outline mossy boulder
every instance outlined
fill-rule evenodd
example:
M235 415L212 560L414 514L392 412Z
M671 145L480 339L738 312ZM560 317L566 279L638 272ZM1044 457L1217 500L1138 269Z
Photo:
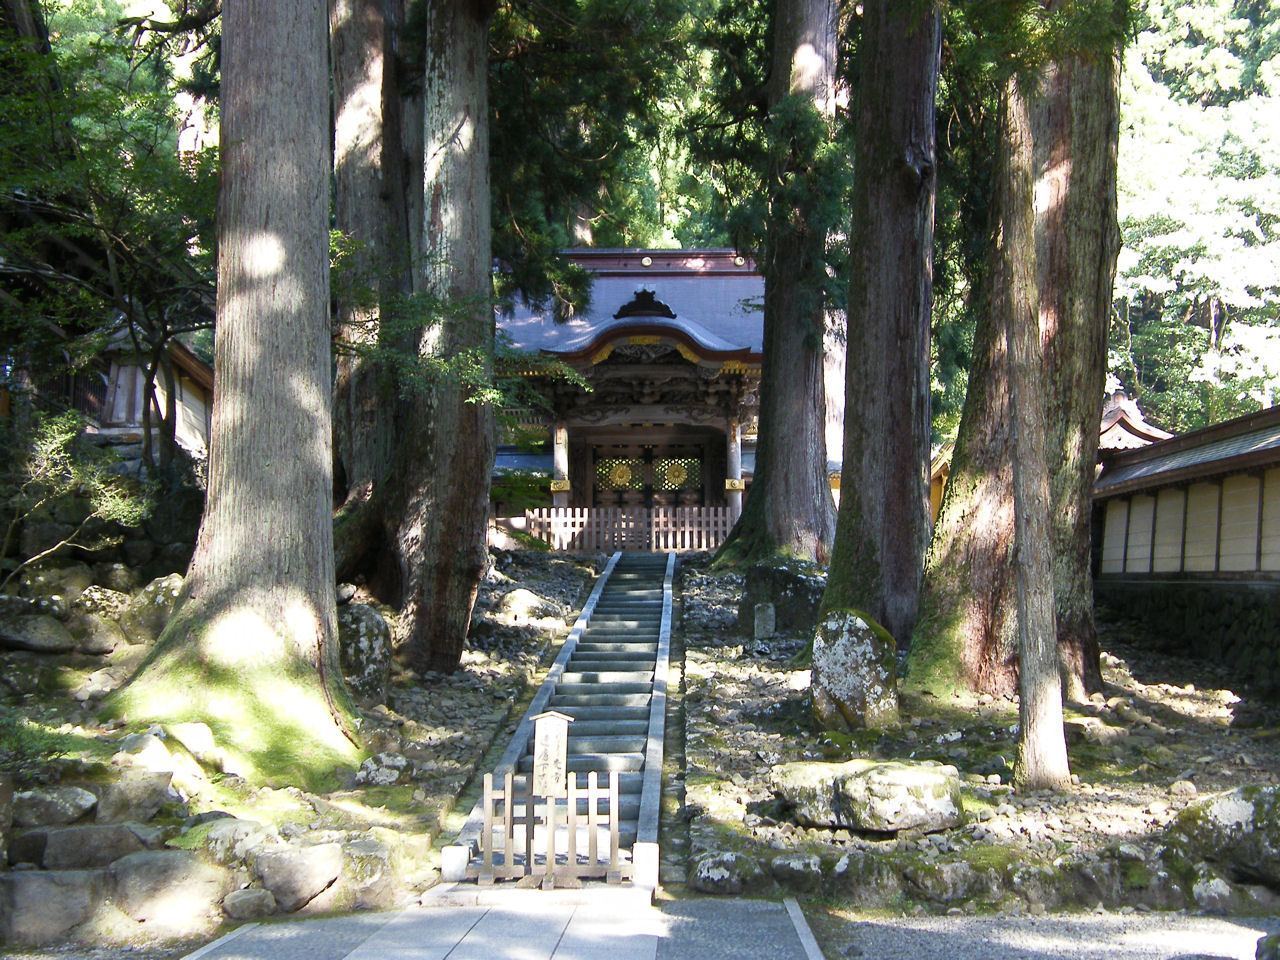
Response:
M341 667L349 690L356 699L376 704L385 702L391 663L391 640L389 626L379 612L367 604L349 603L338 610L338 633Z
M896 681L895 643L887 631L859 611L839 608L828 613L816 629L813 643L812 708L816 719L823 728L839 730L895 726L899 720Z
M758 861L747 855L731 851L708 854L696 863L689 883L692 888L703 893L726 895L735 895L757 891L767 884L768 877Z
M793 809L796 820L803 825L889 833L909 829L931 832L953 828L965 822L959 773L954 767L925 762L855 759L843 763L807 762L786 763L773 769L770 778L771 788Z
M131 643L150 643L157 639L171 616L183 584L182 576L175 573L154 580L133 597L119 617L119 623Z
M1239 788L1228 793L1202 800L1184 809L1168 832L1168 842L1190 861L1205 861L1220 866L1231 879L1238 882L1262 884L1280 890L1280 786L1253 785Z
M44 614L0 613L0 647L44 653L65 653L76 649L77 641L68 629L54 617Z

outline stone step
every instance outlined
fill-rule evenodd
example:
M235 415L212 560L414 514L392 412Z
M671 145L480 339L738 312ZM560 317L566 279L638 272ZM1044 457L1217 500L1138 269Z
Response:
M604 641L584 640L577 645L573 655L595 654L622 655L626 657L645 655L651 660L656 653L657 641L639 640L635 641L615 640Z
M570 771L579 772L606 772L611 770L626 771L642 771L644 763L644 754L640 752L618 753L597 753L573 754L568 757L568 766ZM533 757L526 755L519 760L517 769L521 772L527 773L533 770Z
M568 755L636 753L643 751L647 745L646 731L638 735L588 735L568 738ZM529 741L530 749L535 739L531 737Z
M628 664L653 664L656 659L656 651L641 649L605 650L584 650L576 648L566 669L573 669L573 663L593 664L589 669L605 669L594 664L611 663ZM629 667L625 669L639 669L639 667Z
M643 784L643 773L634 771L621 771L619 775L619 796L640 796ZM527 776L522 774L513 777L513 791L518 795L527 789ZM584 791L588 788L588 772L577 771L578 788ZM599 775L596 780L599 788L607 791L608 785L608 775ZM496 786L501 787L500 779Z
M565 714L574 718L575 722L586 721L592 722L641 721L647 725L650 717L650 709L648 705L617 706L599 705L563 705L555 708Z
M569 740L602 736L645 736L649 730L647 716L643 719L619 719L615 718L574 720L569 726L568 735Z
M572 695L558 694L552 696L550 704L551 708L565 712L564 707L647 707L651 699L651 693L629 694L615 694L598 693L594 694L576 694Z
M583 640L587 642L633 642L655 644L659 638L659 631L656 627L652 630L631 630L611 628L589 629L583 634Z
M625 794L620 788L618 811L620 822L635 821L638 817L641 799L639 793ZM512 805L513 818L522 823L525 815L526 804L520 800ZM579 817L585 817L588 811L588 799L584 796L578 796L575 805ZM568 805L566 797L557 801L557 810L562 826ZM597 801L597 812L603 814L607 806L607 792ZM537 801L535 805L535 817L542 817L544 809L544 801ZM607 780L604 785L607 791ZM585 790L585 778L583 784Z
M647 686L653 684L654 670L640 670L634 669L618 671L592 669L585 671L565 671L557 689L584 684L599 684L606 685L625 684L629 685L640 684ZM643 692L643 690L627 690L619 689L614 692ZM574 692L569 689L564 692Z
M649 694L652 688L651 679L646 681L618 682L605 682L559 683L553 696L604 695Z
M647 671L650 682L656 665L652 655L642 655L638 658L626 659L615 659L619 654L611 654L609 659L592 656L584 658L576 656L566 666L566 678L571 674L576 676L585 673L598 672L617 673L622 672Z

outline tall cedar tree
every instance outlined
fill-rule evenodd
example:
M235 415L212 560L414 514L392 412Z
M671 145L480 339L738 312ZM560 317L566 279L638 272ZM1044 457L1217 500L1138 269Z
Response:
M355 760L337 655L331 510L332 470L330 397L328 211L329 190L328 81L326 58L315 56L325 45L326 17L324 0L241 0L225 10L222 45L222 188L218 216L217 391L213 403L207 504L184 592L156 647L115 703L133 720L207 722L225 751L251 776L314 784Z
M835 512L826 471L824 347L826 324L826 255L829 236L821 186L812 182L824 168L818 153L829 147L835 112L836 10L831 0L776 0L774 7L772 62L768 86L770 159L764 186L769 195L761 270L764 277L764 358L760 390L759 439L752 490L743 512L721 550L720 557L738 561L760 560L779 553L817 561L828 560L835 529Z
M445 318L422 329L414 346L423 360L470 356L476 365L491 371L494 340L489 183L488 21L493 9L474 0L447 0L426 5L424 70L421 94L421 184L413 184L413 290L453 304ZM493 408L476 396L474 385L448 375L406 396L383 518L385 535L394 555L394 576L401 602L400 637L411 663L419 669L454 670L460 660L480 579L485 568L489 486L495 453Z
M1068 35L1059 39L1066 50L1039 66L1028 97L1035 163L1037 278L1043 357L1041 377L1051 395L1046 434L1051 467L1051 524L1060 658L1066 692L1074 697L1100 688L1101 679L1091 606L1089 500L1099 428L1110 296L1118 247L1115 198L1119 57L1127 6L1123 0L1101 0L1077 6ZM918 620L908 661L906 687L941 695L960 689L1003 695L1017 690L1016 589L1013 568L1014 521L1008 361L1003 330L988 310L978 315L968 389L944 499L927 559ZM978 293L979 302L988 302L988 290Z
M936 162L935 109L940 61L941 15L936 5L895 3L891 0L869 0L864 5L858 55L857 113L845 410L844 456L836 540L823 607L855 607L881 623L900 644L909 639L915 619L923 561L929 538L930 331Z
M384 337L380 322L384 304L406 291L408 280L407 244L408 230L404 145L401 135L402 100L393 43L402 12L401 0L330 0L330 55L333 89L334 194L336 226L350 246L347 264L349 281L336 291L334 414L337 575L348 579L369 557L378 532L374 495L387 475L393 453L395 394L390 377L379 368L377 347Z
M1069 779L1056 644L1049 516L1049 475L1045 448L1047 399L1041 376L1042 364L1036 258L1032 130L1028 106L1018 77L1008 79L1000 103L1000 139L995 192L996 211L990 312L1004 332L1008 364L1015 527L1014 574L1017 598L1020 710L1019 754L1014 782L1022 789L1060 788Z

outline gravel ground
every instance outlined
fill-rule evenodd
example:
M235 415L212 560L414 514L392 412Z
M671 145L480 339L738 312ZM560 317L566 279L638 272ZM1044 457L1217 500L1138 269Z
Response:
M759 643L742 638L735 617L743 578L733 574L712 574L696 561L685 565L682 582L687 750L687 812L690 822L691 862L741 841L764 857L798 848L832 858L855 848L877 853L918 851L928 863L961 855L972 845L1020 850L1027 860L1087 859L1120 851L1122 859L1149 859L1179 811L1202 795L1245 785L1280 782L1280 711L1273 702L1227 686L1224 673L1213 665L1163 656L1136 646L1140 625L1104 620L1100 625L1105 691L1090 703L1073 706L1072 763L1080 781L1066 792L1014 795L1008 785L1016 752L1016 702L985 697L954 704L935 704L893 732L830 736L814 729L807 706L810 675L795 662L808 638L786 635ZM973 802L967 827L925 837L867 838L841 831L805 830L779 815L766 777L775 764L802 759L844 759L853 756L934 760L959 768ZM1280 897L1259 888L1255 907L1266 913L1280 912Z
M1107 960L1200 960L1206 958L1253 960L1259 936L1280 931L1280 919L1224 919L1165 914L1144 916L1082 915L1043 917L929 917L890 919L849 919L838 914L809 910L808 920L828 960L863 958L870 960Z

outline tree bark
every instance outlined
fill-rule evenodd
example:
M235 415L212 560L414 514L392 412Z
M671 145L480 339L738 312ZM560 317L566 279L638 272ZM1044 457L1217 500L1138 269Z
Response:
M929 539L930 349L935 176L935 106L940 60L941 16L937 7L870 0L864 4L860 44L856 147L846 383L844 454L838 527L823 608L854 607L881 623L900 645L908 642L915 622L925 553Z
M1090 494L1096 461L1111 294L1119 242L1115 200L1120 29L1113 36L1099 38L1096 56L1077 54L1047 65L1029 99L1035 164L1037 276L1044 379L1049 395L1047 448L1054 463L1051 482L1053 554L1060 660L1065 691L1074 700L1101 688L1098 646L1092 617ZM908 659L907 688L942 696L963 689L1000 695L1014 694L1018 684L1014 585L1012 575L1014 523L1010 448L1008 370L1002 330L987 311L979 315L966 400L943 504L927 560L919 620Z
M829 557L836 521L827 473L824 337L827 326L825 298L827 231L815 222L815 211L794 205L783 185L812 174L813 156L793 142L788 149L775 149L781 159L766 179L770 194L761 271L764 276L764 342L755 473L746 506L718 555L726 562L752 563L779 553L824 563ZM835 108L836 14L832 0L776 0L769 99L775 125L780 112L804 104L830 124Z
M493 417L489 404L476 401L473 388L448 376L409 396L402 414L399 445L385 514L401 608L397 637L416 669L453 670L460 660L479 583L486 565L489 484L495 452ZM487 24L491 10L470 0L446 0L426 7L426 69L423 84L423 200L418 230L422 258L414 267L414 291L429 293L451 304L443 320L422 330L417 346L422 358L455 358L469 353L484 370L491 370L494 331L491 266L487 74Z
M385 549L377 493L390 468L395 444L395 391L391 376L381 366L376 352L380 345L404 346L381 324L385 312L408 289L407 216L402 135L402 104L393 50L400 0L330 0L330 44L334 97L334 162L336 226L352 244L348 289L338 290L335 331L336 353L334 388L335 500L335 542L337 575L344 580L375 570L377 554Z
M1079 700L1102 686L1096 629L1094 624L1091 567L1091 489L1094 478L1106 368L1106 353L1116 262L1120 245L1116 193L1120 57L1118 44L1094 57L1070 56L1048 66L1030 103L1038 178L1036 239L1041 330L1049 398L1048 450L1058 458L1052 473L1052 521L1059 652L1069 699Z
M207 502L194 558L178 607L152 654L117 702L133 721L201 720L210 724L223 750L251 777L318 784L358 758L347 730L347 703L338 667L331 516L332 477L328 281L328 75L323 56L326 18L323 0L242 0L226 7L222 31L222 188L219 200L216 372L219 386L213 401Z
M1069 780L1057 655L1049 509L1049 473L1045 453L1047 400L1042 387L1043 358L1039 324L1040 310L1036 279L1035 210L1032 133L1028 106L1017 77L1008 80L1001 102L1001 133L995 202L998 210L990 312L1004 329L1008 355L1015 531L1014 561L1018 616L1020 711L1019 753L1015 781L1023 789L1059 788Z

